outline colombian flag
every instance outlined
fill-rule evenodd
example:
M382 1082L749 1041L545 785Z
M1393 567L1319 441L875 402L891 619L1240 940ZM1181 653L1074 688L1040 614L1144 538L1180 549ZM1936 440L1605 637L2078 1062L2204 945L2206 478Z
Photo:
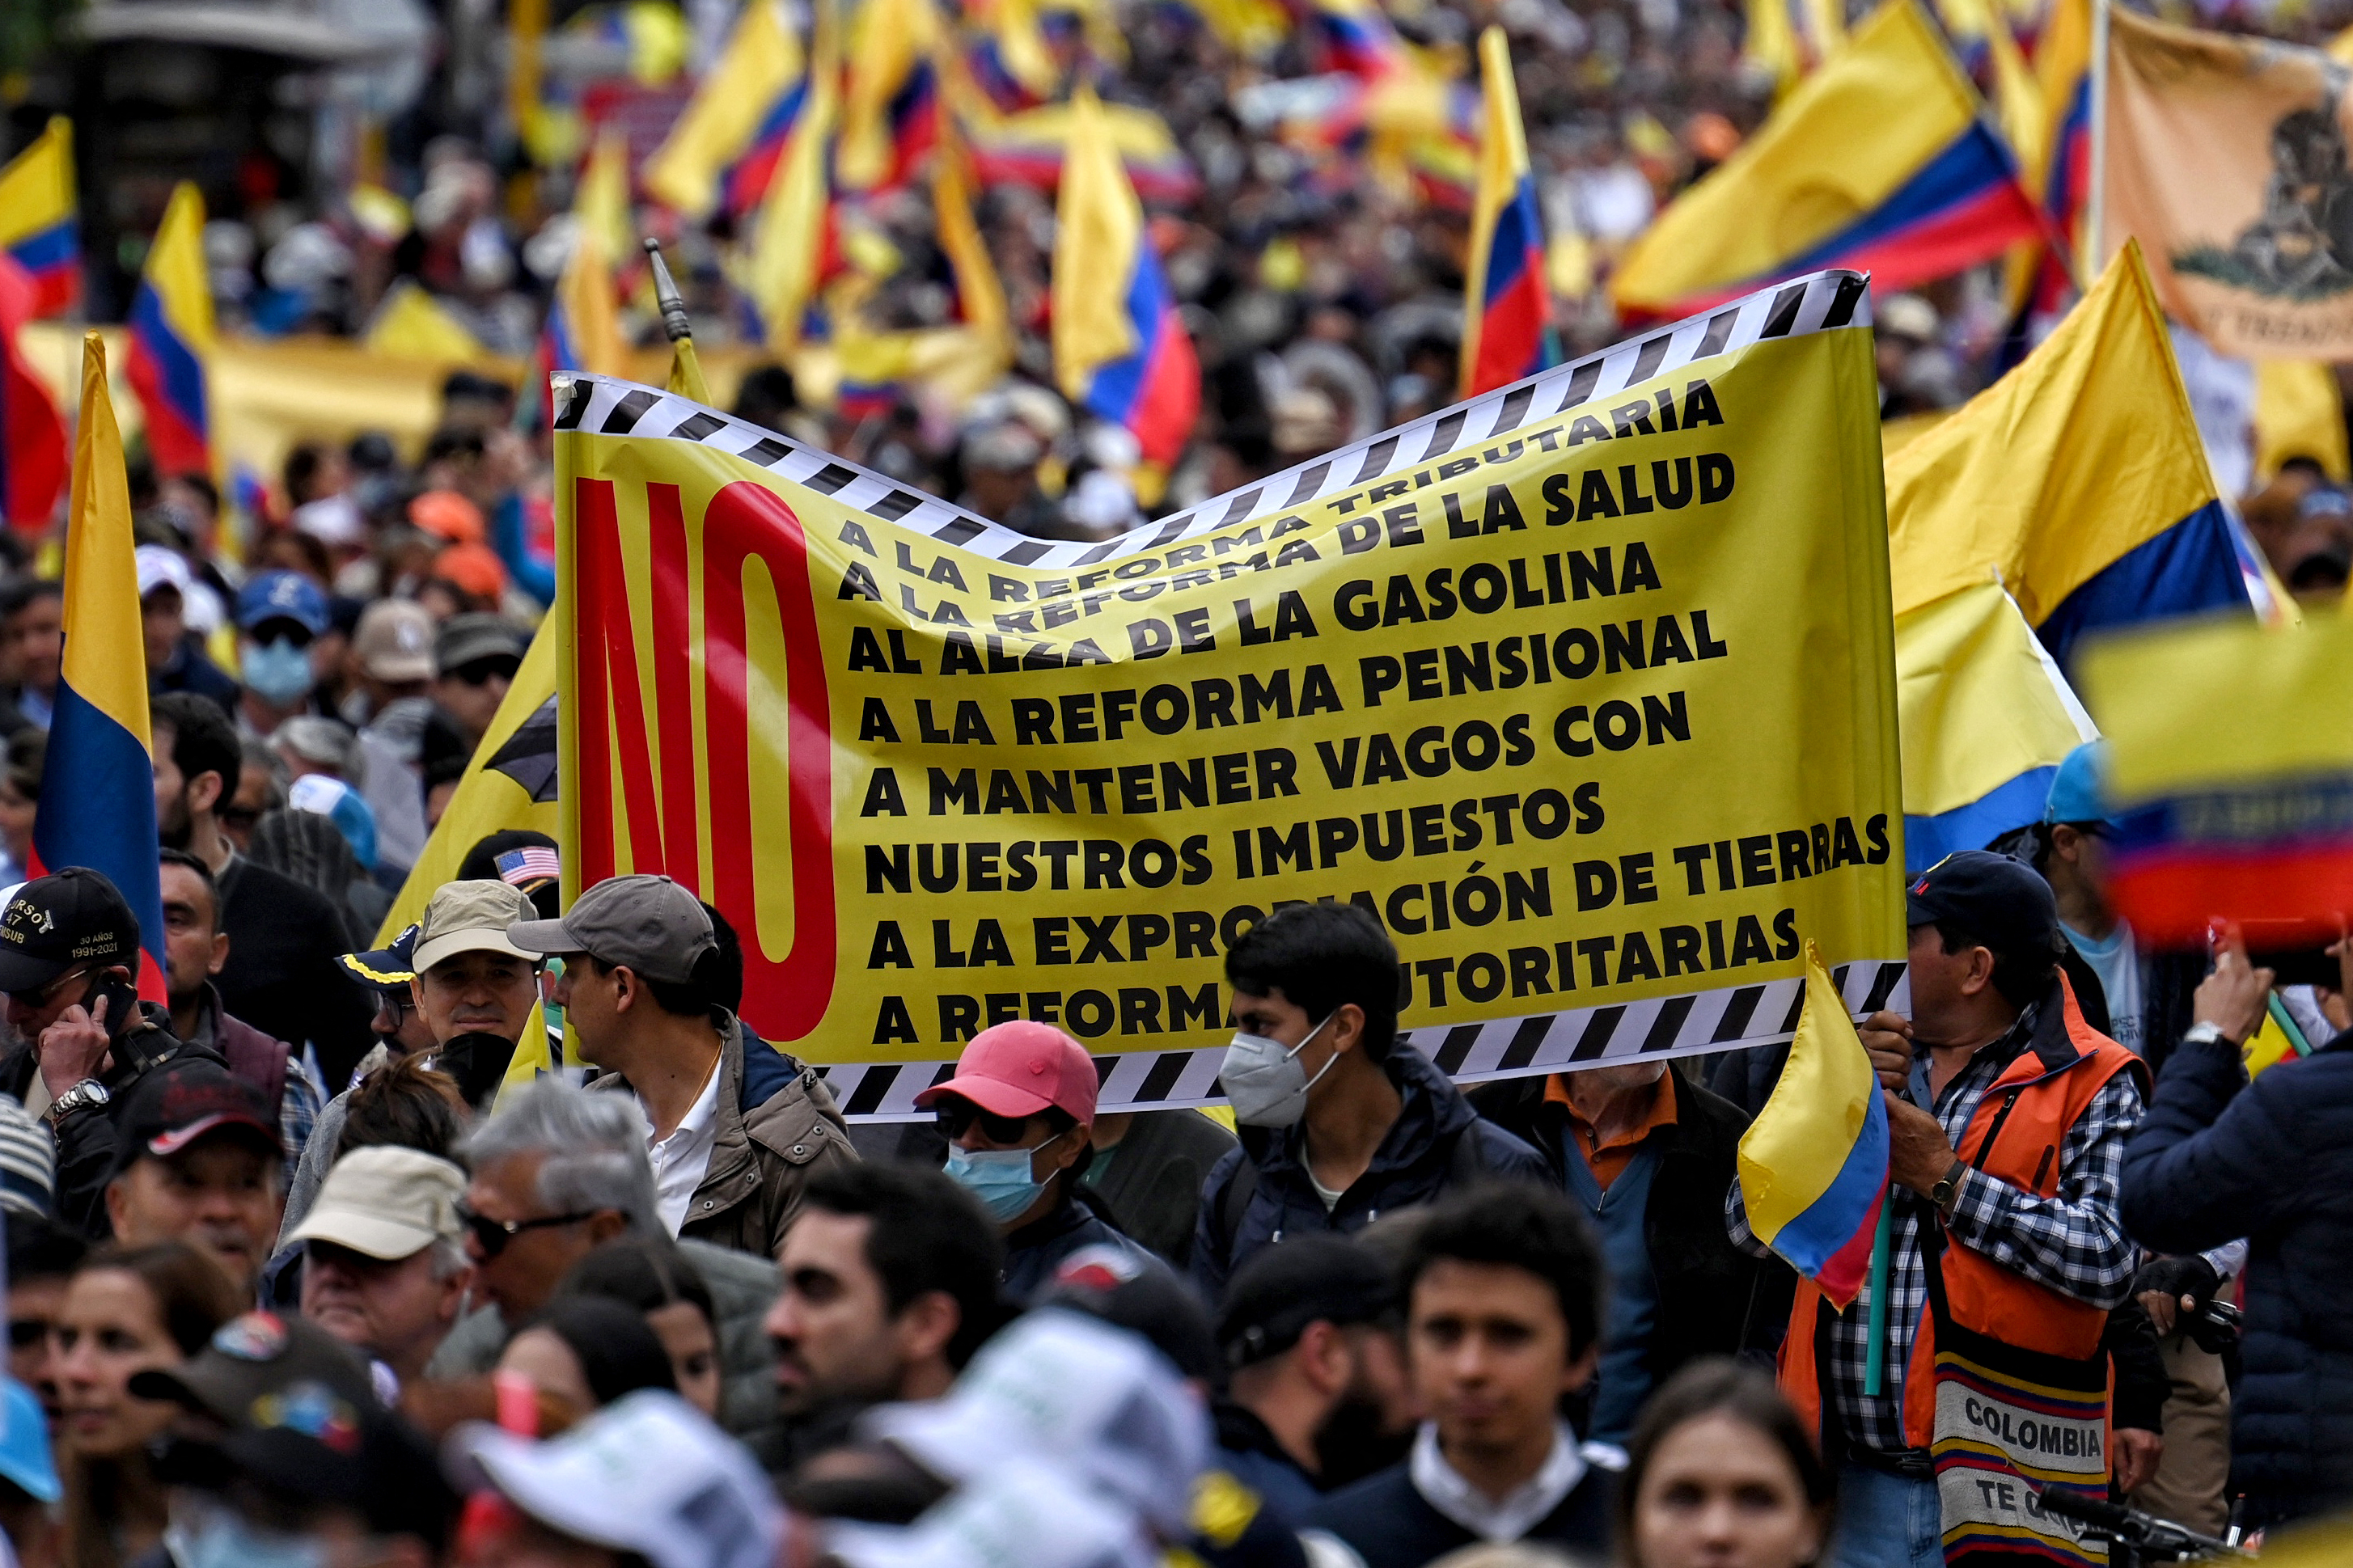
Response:
M809 100L798 110L761 204L744 290L758 318L764 338L772 349L786 350L800 340L808 312L825 284L843 269L836 186L836 136L839 113L839 52L828 23L821 16L815 45Z
M175 188L148 254L141 283L131 306L128 374L144 409L147 444L159 470L166 474L209 473L211 468L206 367L214 342L213 310L201 242L206 209L195 185L184 181Z
M1128 428L1136 437L1145 462L1166 470L1180 454L1193 429L1200 400L1200 371L1159 260L1145 231L1142 205L1127 177L1092 88L1082 87L1073 101L1068 152L1057 212L1058 230L1050 276L1052 349L1058 380L1066 395L1098 416Z
M2211 919L2277 921L2260 945L2284 949L2335 942L2353 900L2353 621L2341 614L2315 619L2301 632L2285 633L2239 623L2151 630L2105 639L2084 655L2085 692L2108 735L2103 787L2116 824L2110 896L2146 942L2183 945L2202 942Z
M757 209L770 189L780 163L810 100L810 81L806 73L778 92L761 120L743 154L728 167L722 180L723 206L731 218L741 221Z
M61 116L52 118L44 132L0 171L0 247L30 279L35 289L33 314L43 317L66 310L79 300L80 290L78 219L70 121Z
M1875 289L1898 291L2000 256L2014 243L2042 232L2010 151L1983 116L1983 104L1915 0L1886 0L1822 66L1805 78L1736 153L1680 195L1631 247L1610 288L1621 314L1658 318L1700 310L1788 277L1828 267L1871 272Z
M1323 68L1372 79L1411 69L1411 62L1388 17L1374 0L1314 0L1312 11L1324 40Z
M2049 235L2072 247L2078 243L2078 224L2089 196L2092 0L2056 0L2034 58L2034 69L2045 118L2037 157L2027 164L2028 182L2042 208ZM2040 316L2054 318L2063 310L2071 283L2071 257L2055 255L2048 243L2031 249L2031 268L2012 274L2013 310L2021 307Z
M723 50L667 137L645 164L640 176L646 192L678 212L698 220L711 213L730 192L734 169L754 156L759 136L783 98L806 75L800 41L785 16L781 0L754 0L744 6ZM744 206L728 205L730 213L739 216L754 205L765 184L764 175Z
M932 57L943 26L930 0L871 0L862 9L844 88L839 133L839 174L845 188L861 191L889 191L905 183L918 162L936 142L938 133L938 73Z
M42 380L25 360L18 346L18 329L37 311L37 289L25 271L5 254L0 254L0 517L12 528L32 535L47 531L68 477L67 435L61 416Z
M132 521L121 438L109 397L105 353L99 333L85 334L80 415L75 447L64 580L64 648L42 783L43 805L35 825L35 858L43 871L79 865L99 870L114 882L140 922L143 954L139 986L142 999L164 1001L164 940L144 644L133 551Z
M2127 246L2089 293L2021 364L1947 418L1885 459L1905 760L1907 863L1915 871L1953 848L1982 847L1998 835L2038 819L2052 771L2091 729L2063 679L2084 632L2207 611L2249 609L2251 594L2174 359L2164 320L2136 246Z
M553 410L547 377L558 373L626 374L628 354L619 330L616 287L601 238L583 224L548 307L535 356L547 416L552 426Z
M1881 1088L1843 1001L1813 941L1805 942L1806 984L1804 1005L1785 1068L1773 1092L1738 1143L1737 1173L1752 1233L1820 1289L1837 1310L1844 1311L1862 1285L1887 1189L1890 1136Z
M1525 378L1562 361L1545 279L1545 242L1507 43L1502 27L1490 26L1480 39L1484 100L1479 144L1479 167L1466 281L1460 395L1466 399Z

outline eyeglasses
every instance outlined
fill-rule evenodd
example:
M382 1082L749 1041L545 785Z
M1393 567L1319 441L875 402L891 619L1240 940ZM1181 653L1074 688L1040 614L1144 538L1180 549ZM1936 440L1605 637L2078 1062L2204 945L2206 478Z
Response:
M596 1211L584 1211L523 1220L495 1220L480 1215L463 1204L456 1205L457 1216L478 1242L486 1259L497 1258L512 1240L526 1231L578 1224L592 1218Z
M85 967L71 969L42 986L25 991L6 993L10 1000L28 1009L37 1009L45 1006L72 982L87 978L90 971Z
M960 1139L976 1123L987 1139L992 1143L1011 1144L1019 1142L1026 1133L1029 1118L1002 1116L987 1111L969 1101L949 1096L939 1103L936 1112L937 1124L943 1134L952 1142Z

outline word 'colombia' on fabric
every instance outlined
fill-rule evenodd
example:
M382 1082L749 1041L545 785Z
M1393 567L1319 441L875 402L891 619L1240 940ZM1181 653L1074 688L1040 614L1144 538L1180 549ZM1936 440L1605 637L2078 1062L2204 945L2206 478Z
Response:
M1902 835L1884 511L1865 280L1835 271L1799 280L1458 405L1102 544L1034 541L676 396L600 377L558 378L559 752L567 894L621 871L663 871L701 890L744 933L746 1020L820 1066L852 1115L900 1117L975 1031L1016 1016L1057 1023L1106 1058L1105 1107L1205 1103L1228 1033L1222 954L1247 926L1286 900L1352 900L1385 921L1407 964L1402 1027L1450 1073L1470 1079L1628 1056L1723 1049L1788 1038L1802 1000L1801 936L1819 942L1854 1011L1884 1005L1903 974Z

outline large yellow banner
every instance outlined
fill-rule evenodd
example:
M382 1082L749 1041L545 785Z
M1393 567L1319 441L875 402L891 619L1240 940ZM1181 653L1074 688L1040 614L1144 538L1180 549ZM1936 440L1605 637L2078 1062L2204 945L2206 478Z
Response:
M1402 1026L1450 1072L1471 1079L1787 1039L1802 999L1801 937L1819 941L1857 1011L1884 1002L1903 973L1903 863L1886 534L1870 333L1861 278L1832 272L1770 291L1434 416L1101 545L1029 540L670 395L593 376L559 388L562 804L569 891L625 870L663 870L727 910L749 950L744 1015L757 1030L821 1065L852 1114L900 1116L978 1028L1020 1016L1058 1024L1106 1058L1106 1107L1208 1101L1228 1029L1222 953L1254 920L1291 900L1352 900L1384 921L1404 956Z

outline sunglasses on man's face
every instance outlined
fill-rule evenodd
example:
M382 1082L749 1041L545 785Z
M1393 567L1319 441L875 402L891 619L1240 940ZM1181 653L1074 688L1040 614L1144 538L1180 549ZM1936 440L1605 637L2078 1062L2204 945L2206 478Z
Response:
M462 1204L456 1205L456 1215L479 1244L485 1258L496 1258L511 1241L524 1232L581 1223L592 1217L595 1211L585 1211L523 1220L496 1220L481 1215Z
M510 658L500 656L473 660L448 670L445 677L471 686L482 686L494 678L512 682L519 668L519 661Z
M941 1100L936 1110L937 1124L944 1135L952 1142L961 1139L976 1124L987 1140L993 1144L1015 1144L1023 1140L1029 1118L1004 1116L987 1111L968 1101L951 1098Z

